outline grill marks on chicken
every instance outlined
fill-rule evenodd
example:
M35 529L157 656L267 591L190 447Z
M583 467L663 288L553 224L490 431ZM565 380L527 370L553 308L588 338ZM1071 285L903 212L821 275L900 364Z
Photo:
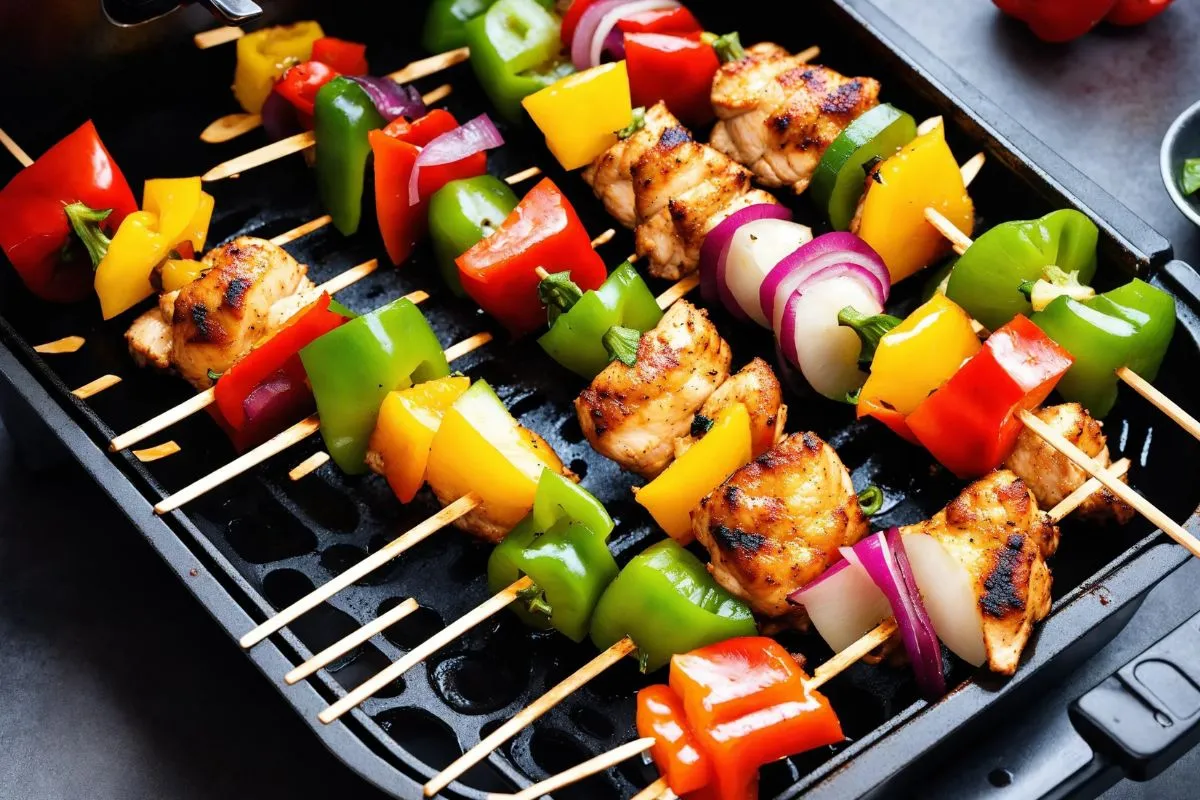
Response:
M674 304L655 327L641 336L635 366L629 367L617 360L610 363L574 401L580 425L594 449L623 467L649 479L659 474L673 460L675 440L689 433L694 415L729 375L731 350L704 311L682 300Z
M252 237L240 237L209 252L202 261L208 270L203 276L177 292L161 296L159 306L138 317L125 336L136 361L163 369L173 367L196 388L210 387L209 370L220 374L291 316L285 311L297 309L295 297L310 295L313 284L305 277L306 269L281 248L265 240ZM281 303L280 312L274 312L275 303Z
M693 533L711 555L710 572L723 587L749 604L756 613L769 617L796 616L797 608L787 602L787 595L810 582L841 557L837 548L855 543L869 532L866 518L861 509L850 476L834 449L813 433L790 434L774 447L734 473L691 512Z
M970 575L980 614L988 666L994 672L1013 675L1034 624L1049 613L1051 577L1045 558L1057 548L1059 529L1039 507L1029 487L1016 475L1002 468L973 483L930 520L902 528L902 533L925 533L935 538Z
M756 357L739 371L728 378L710 395L696 416L712 421L733 405L740 404L746 408L750 420L752 455L757 457L773 447L782 437L786 421L787 407L782 401L782 388L772 369L763 359ZM693 424L689 435L676 441L674 458L679 458L688 448L702 437L702 432Z
M693 272L698 265L700 248L705 235L725 218L746 205L779 202L769 194L751 187L751 173L711 146L695 140L661 102L646 111L644 128L614 145L585 170L582 175L609 212L623 224L634 229L637 254L649 261L652 276L673 280Z
M1052 508L1090 478L1085 472L1031 430L1023 429L1019 437L1016 446L1004 465L1026 482L1043 508ZM1112 464L1101 422L1095 419L1079 403L1066 403L1037 409L1036 416L1104 467ZM1113 520L1120 524L1128 522L1134 513L1133 509L1121 501L1106 488L1102 488L1089 496L1074 513L1082 518L1097 521Z
M714 79L711 98L718 120L710 137L713 147L751 169L761 183L770 187L790 186L798 193L805 190L824 152L850 122L878 103L879 82L869 77L847 77L827 67L808 64L774 44L764 43L749 48L747 58L721 66Z

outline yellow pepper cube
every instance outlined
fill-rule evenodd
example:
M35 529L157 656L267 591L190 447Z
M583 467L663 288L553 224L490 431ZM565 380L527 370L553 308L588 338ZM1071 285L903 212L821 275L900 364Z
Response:
M370 440L367 463L375 471L385 476L400 502L411 502L423 483L433 440L447 411L468 388L471 380L464 376L450 376L428 381L406 389L389 393L382 404L375 429Z
M636 501L646 508L666 533L681 544L686 544L693 539L690 514L702 499L722 483L735 471L749 462L752 456L750 418L745 406L739 403L721 413L707 433L657 477L636 491Z
M949 246L945 239L925 218L925 208L936 209L968 236L972 233L974 220L973 206L954 156L945 140L943 124L939 121L932 129L911 141L896 154L879 165L875 180L870 181L862 206L861 222L856 233L878 253L887 265L893 284L928 266L947 252Z
M573 170L586 166L617 141L616 132L628 126L632 118L632 106L626 65L624 60L603 65L568 76L545 88L524 98L522 103L545 137L548 147L564 169Z
M100 300L103 318L110 319L130 308L153 293L150 277L152 270L168 255L169 245L158 231L158 216L146 211L139 211L128 215L121 223L94 275L94 288Z
M478 381L460 396L446 413L431 443L425 478L442 504L448 504L474 491L482 500L468 521L469 529L496 543L531 511L539 478L545 468L564 475L562 462L552 448L537 434L527 429L514 419L486 382Z
M256 114L260 112L277 79L293 64L310 60L313 43L325 35L316 21L301 21L292 24L265 28L245 35L237 40L237 61L233 90L236 98L246 112Z
M157 230L170 246L192 239L192 224L201 209L202 196L201 181L199 177L190 178L152 179L145 181L142 206L142 210L158 217Z

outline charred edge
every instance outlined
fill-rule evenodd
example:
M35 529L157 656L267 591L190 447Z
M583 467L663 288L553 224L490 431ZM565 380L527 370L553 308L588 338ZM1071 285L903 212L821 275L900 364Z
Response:
M822 112L829 114L842 115L847 115L857 110L865 98L865 88L863 82L858 78L841 85L822 99L821 108Z
M816 453L820 451L823 443L817 435L811 432L804 432L800 437L804 448L811 453Z
M714 540L723 550L731 550L753 555L758 553L765 545L767 540L763 535L744 531L737 528L729 528L723 525L717 525L710 529Z
M672 149L693 140L687 129L680 126L674 126L664 130L659 139L659 146L664 149Z
M1017 573L1023 568L1026 558L1022 552L1025 540L1024 534L1014 534L1009 537L1004 548L997 553L995 565L984 582L985 594L980 600L980 607L984 613L995 618L1002 618L1008 613L1014 611L1019 612L1025 610L1025 602L1017 585Z
M248 290L252 286L252 282L242 277L233 277L227 286L223 296L223 301L225 305L233 309L240 309L244 302L245 296Z

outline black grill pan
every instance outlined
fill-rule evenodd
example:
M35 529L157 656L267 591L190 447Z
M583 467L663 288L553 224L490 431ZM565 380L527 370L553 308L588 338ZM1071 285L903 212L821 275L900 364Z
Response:
M330 464L298 484L287 480L286 471L320 447L314 438L164 519L153 516L152 503L231 459L232 451L202 414L149 442L174 437L184 452L151 465L105 451L108 439L189 396L183 382L137 370L124 351L121 323L101 324L96 307L49 307L31 300L6 266L0 272L0 369L6 413L47 427L117 501L132 523L233 638L435 510L431 496L402 508L379 478L343 476ZM355 771L396 797L416 797L424 780L594 654L553 635L533 634L504 615L456 643L333 726L315 721L320 708L486 597L486 548L450 530L423 544L247 654L329 747ZM1002 681L956 667L948 696L932 707L919 700L905 671L858 665L827 687L851 740L843 746L800 756L764 770L763 795L843 797L894 793L937 761L937 751L951 736L1018 712L1040 681L1056 679L1115 635L1150 588L1183 561L1184 552L1140 521L1118 531L1065 525L1063 546L1053 562L1055 606L1038 632L1015 679ZM943 114L960 160L983 148L990 160L972 190L982 225L1075 205L1102 226L1102 282L1116 283L1137 272L1179 297L1181 323L1158 385L1187 406L1189 374L1200 366L1200 282L1188 266L1171 260L1167 242L1021 129L867 3L828 0L803 4L804 25L780 27L770 4L757 2L749 14L710 1L691 4L712 30L739 29L747 43L773 38L795 51L815 42L835 69L880 77L886 98L920 117ZM3 22L6 45L0 61L35 67L36 78L13 87L25 114L2 125L33 154L41 151L90 116L134 185L149 177L194 174L264 142L259 132L217 147L200 144L196 135L212 118L235 110L229 91L234 48L196 52L189 35L212 24L193 10L132 31L117 31L68 0L48 0L37 14L17 12ZM542 433L619 520L611 545L622 563L659 535L629 494L630 478L589 450L569 406L580 387L578 379L553 365L533 342L499 340L454 365L491 383L521 421ZM633 692L647 682L629 663L618 666L555 709L450 790L473 799L552 773L632 737ZM889 498L880 526L914 521L937 510L960 486L921 453L871 425L850 423L848 411L800 391L788 396L793 428L814 429L836 446L860 485L879 483ZM1192 468L1200 447L1128 390L1107 424L1112 444L1135 461L1130 480L1177 519L1190 519L1200 499ZM270 237L320 214L311 175L296 155L211 187L218 206L210 238L215 243L243 233ZM420 8L371 13L350 3L271 3L266 22L315 16L331 34L366 41L375 72L389 71L423 55L416 44ZM419 287L432 294L424 309L445 345L490 326L489 320L442 289L425 248L400 270L382 270L338 297L360 312ZM504 176L537 163L567 192L594 234L612 225L578 177L560 173L534 132L504 128L508 144L491 158L491 171ZM281 678L290 667L410 595L425 609L307 682L287 688ZM319 281L383 252L369 226L349 240L327 229L288 246ZM654 778L648 769L633 763L559 793L561 797L628 796ZM447 105L462 120L489 108L465 64L419 83L423 91L448 81L455 87ZM772 351L770 340L715 312L740 364ZM75 355L38 357L30 346L69 334L84 335L88 345ZM106 372L124 381L85 403L69 391ZM816 636L788 635L786 644L818 663L830 654ZM633 249L624 232L601 250L611 267ZM807 200L792 200L799 220L821 227ZM920 286L898 288L899 307L912 306ZM0 181L16 169L4 162Z

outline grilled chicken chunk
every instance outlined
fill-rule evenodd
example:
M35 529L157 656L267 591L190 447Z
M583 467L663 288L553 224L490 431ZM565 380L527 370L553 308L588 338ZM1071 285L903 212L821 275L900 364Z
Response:
M576 399L575 404L581 428L595 450L631 471L650 479L659 474L672 461L676 439L689 433L694 416L729 375L731 350L705 313L683 300L674 304L655 327L643 335L639 343L636 364L630 367L617 360L609 364Z
M711 100L719 120L712 131L711 143L714 147L752 170L761 183L770 187L790 186L798 193L805 190L825 150L850 122L878 103L879 83L871 78L849 78L823 66L807 64L773 44L767 43L749 48L747 58L721 66L714 79Z
M704 403L696 416L712 421L727 408L738 403L744 405L750 416L752 452L755 458L775 446L782 437L786 420L787 408L782 402L782 391L779 381L770 366L762 358L755 358L735 374L731 376L714 391ZM701 432L693 425L691 434L676 441L675 458L679 458L698 438L693 435Z
M1004 465L1027 483L1041 507L1050 509L1090 478L1085 472L1030 430L1024 428L1019 436L1016 446ZM1106 468L1112 463L1101 423L1094 419L1079 403L1067 403L1038 409L1035 415ZM1128 522L1134 514L1133 509L1117 498L1108 489L1102 488L1086 499L1074 513L1080 517L1099 521L1114 520L1121 524Z
M1044 618L1050 609L1051 576L1044 557L1055 549L1059 532L1046 513L1042 512L1028 486L1012 472L1001 469L973 483L931 520L902 528L902 534L922 533L931 535L969 573L981 616L985 651L989 669L1002 674L1013 675L1034 624Z
M159 308L155 307L138 316L127 331L125 337L132 357L139 366L165 370L171 368L171 356L173 348L173 330Z
M643 127L628 138L618 141L583 171L582 176L604 205L607 211L625 227L634 228L638 222L635 206L635 198L631 171L634 164L649 150L657 144L662 134L670 128L682 128L681 123L667 108L662 101L645 110Z
M788 594L812 581L841 557L837 548L855 543L869 532L848 471L832 447L810 432L787 435L778 445L733 474L690 513L694 535L711 554L710 571L719 584L749 604L760 616L779 617L801 613L786 600Z

